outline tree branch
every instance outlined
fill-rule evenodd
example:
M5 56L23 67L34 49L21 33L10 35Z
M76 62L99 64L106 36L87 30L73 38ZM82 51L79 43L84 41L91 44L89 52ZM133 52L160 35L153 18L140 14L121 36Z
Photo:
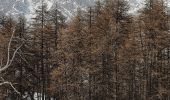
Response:
M5 85L5 84L10 85L17 94L20 94L19 90L18 92L17 90L13 85L11 82L5 81L1 76L1 78L3 82L0 83L0 86Z
M10 67L19 49L22 47L23 43L18 47L16 48L12 55L12 57L10 60L10 53L11 45L15 32L15 28L12 32L12 34L8 44L7 53L7 60L5 65L3 67L3 64L1 60L0 70L0 74L8 68ZM17 94L20 94L19 90L18 92L17 90L13 85L11 82L5 81L1 76L2 82L1 81L0 86L5 85L5 84L10 85Z
M14 59L16 54L21 47L22 47L23 43L18 47L17 47L12 56L11 61L10 58L10 51L12 40L14 36L15 31L14 29L12 35L8 44L8 48L7 61L5 65L5 67L4 65L3 67L1 63L0 69L0 73L2 73L2 71L6 70L12 63Z
M17 90L13 85L11 82L6 81L1 83L0 82L0 86L7 84L10 85L17 94L20 94L19 90L18 92Z

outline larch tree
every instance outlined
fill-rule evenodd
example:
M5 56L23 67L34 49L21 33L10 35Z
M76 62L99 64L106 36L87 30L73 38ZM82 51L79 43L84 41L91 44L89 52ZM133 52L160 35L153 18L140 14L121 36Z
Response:
M153 100L154 99L164 99L168 98L167 92L168 94L168 87L167 89L168 84L165 85L164 83L167 83L163 80L168 80L167 74L168 72L164 71L168 69L168 61L170 60L165 58L169 56L164 53L170 52L168 51L169 45L169 40L168 29L169 31L168 22L168 16L169 16L166 9L165 1L161 0L148 0L146 3L146 7L142 10L140 18L142 25L141 23L143 33L144 35L144 48L145 52L142 53L144 53L146 66L145 65L146 72L145 70L146 80L146 97L144 98ZM166 79L163 78L165 78L166 76Z

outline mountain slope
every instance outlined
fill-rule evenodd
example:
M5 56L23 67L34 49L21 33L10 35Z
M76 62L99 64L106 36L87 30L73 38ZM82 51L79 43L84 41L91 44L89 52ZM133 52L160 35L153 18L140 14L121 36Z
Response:
M33 16L34 11L37 7L37 6L41 4L41 0L0 0L1 4L0 2L0 14L4 14L14 16L22 15L26 15L27 18L31 17L32 14ZM90 5L94 4L95 0L44 0L48 5L48 7L49 9L55 5L56 3L60 6L63 13L68 17L69 17L73 16L78 7L83 8L83 9Z
M28 19L32 17L34 13L34 11L37 7L37 6L41 4L41 0L0 0L0 14L4 14L13 16L24 15L28 18ZM98 1L96 0L44 0L48 5L48 7L49 9L55 5L57 3L60 7L63 14L69 18L71 18L75 13L78 7L81 7L79 8L84 9L89 6L94 4L95 1ZM130 9L130 13L134 13L135 12L144 5L142 2L146 0L127 0L129 3L131 8Z

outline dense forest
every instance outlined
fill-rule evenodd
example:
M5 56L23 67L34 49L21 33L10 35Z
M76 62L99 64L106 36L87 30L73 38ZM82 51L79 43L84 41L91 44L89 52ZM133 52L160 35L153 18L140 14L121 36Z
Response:
M68 21L60 9L59 5L49 10L47 8L47 4L44 3L35 10L35 17L31 19L32 21L27 20L21 15L17 20L12 16L1 16L0 21L0 100L170 100L170 28L169 24L170 14L166 0L145 0L145 6L139 10L136 14L129 13L130 6L127 0L105 0L101 2L99 1L93 6L89 7L85 10L78 9L76 15Z

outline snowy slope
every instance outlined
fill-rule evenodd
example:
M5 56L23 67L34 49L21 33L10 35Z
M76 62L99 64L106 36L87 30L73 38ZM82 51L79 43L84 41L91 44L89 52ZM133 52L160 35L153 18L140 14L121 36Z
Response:
M34 12L34 11L37 7L37 6L41 4L41 0L0 0L0 14L4 14L14 16L22 15L26 15L27 18L30 18ZM69 17L73 16L78 7L83 8L84 8L95 3L93 2L96 0L44 0L48 5L48 7L49 9L54 6L56 2L57 2L59 6L60 6L63 13L68 17Z
M28 10L29 12L28 5L29 7L29 2L26 0L0 0L0 13L5 13L7 15L15 15L20 13L21 14L29 13Z
M13 16L24 15L28 18L28 19L32 17L37 6L41 4L41 0L0 0L0 14L4 13L4 14ZM98 1L96 0L44 0L48 5L48 7L49 9L54 6L56 2L60 7L63 13L69 18L73 16L74 16L75 13L78 7L82 9L84 9L89 6L94 4L95 1ZM131 7L130 9L130 13L134 13L135 12L145 4L142 2L146 0L126 0L130 2L129 3Z

